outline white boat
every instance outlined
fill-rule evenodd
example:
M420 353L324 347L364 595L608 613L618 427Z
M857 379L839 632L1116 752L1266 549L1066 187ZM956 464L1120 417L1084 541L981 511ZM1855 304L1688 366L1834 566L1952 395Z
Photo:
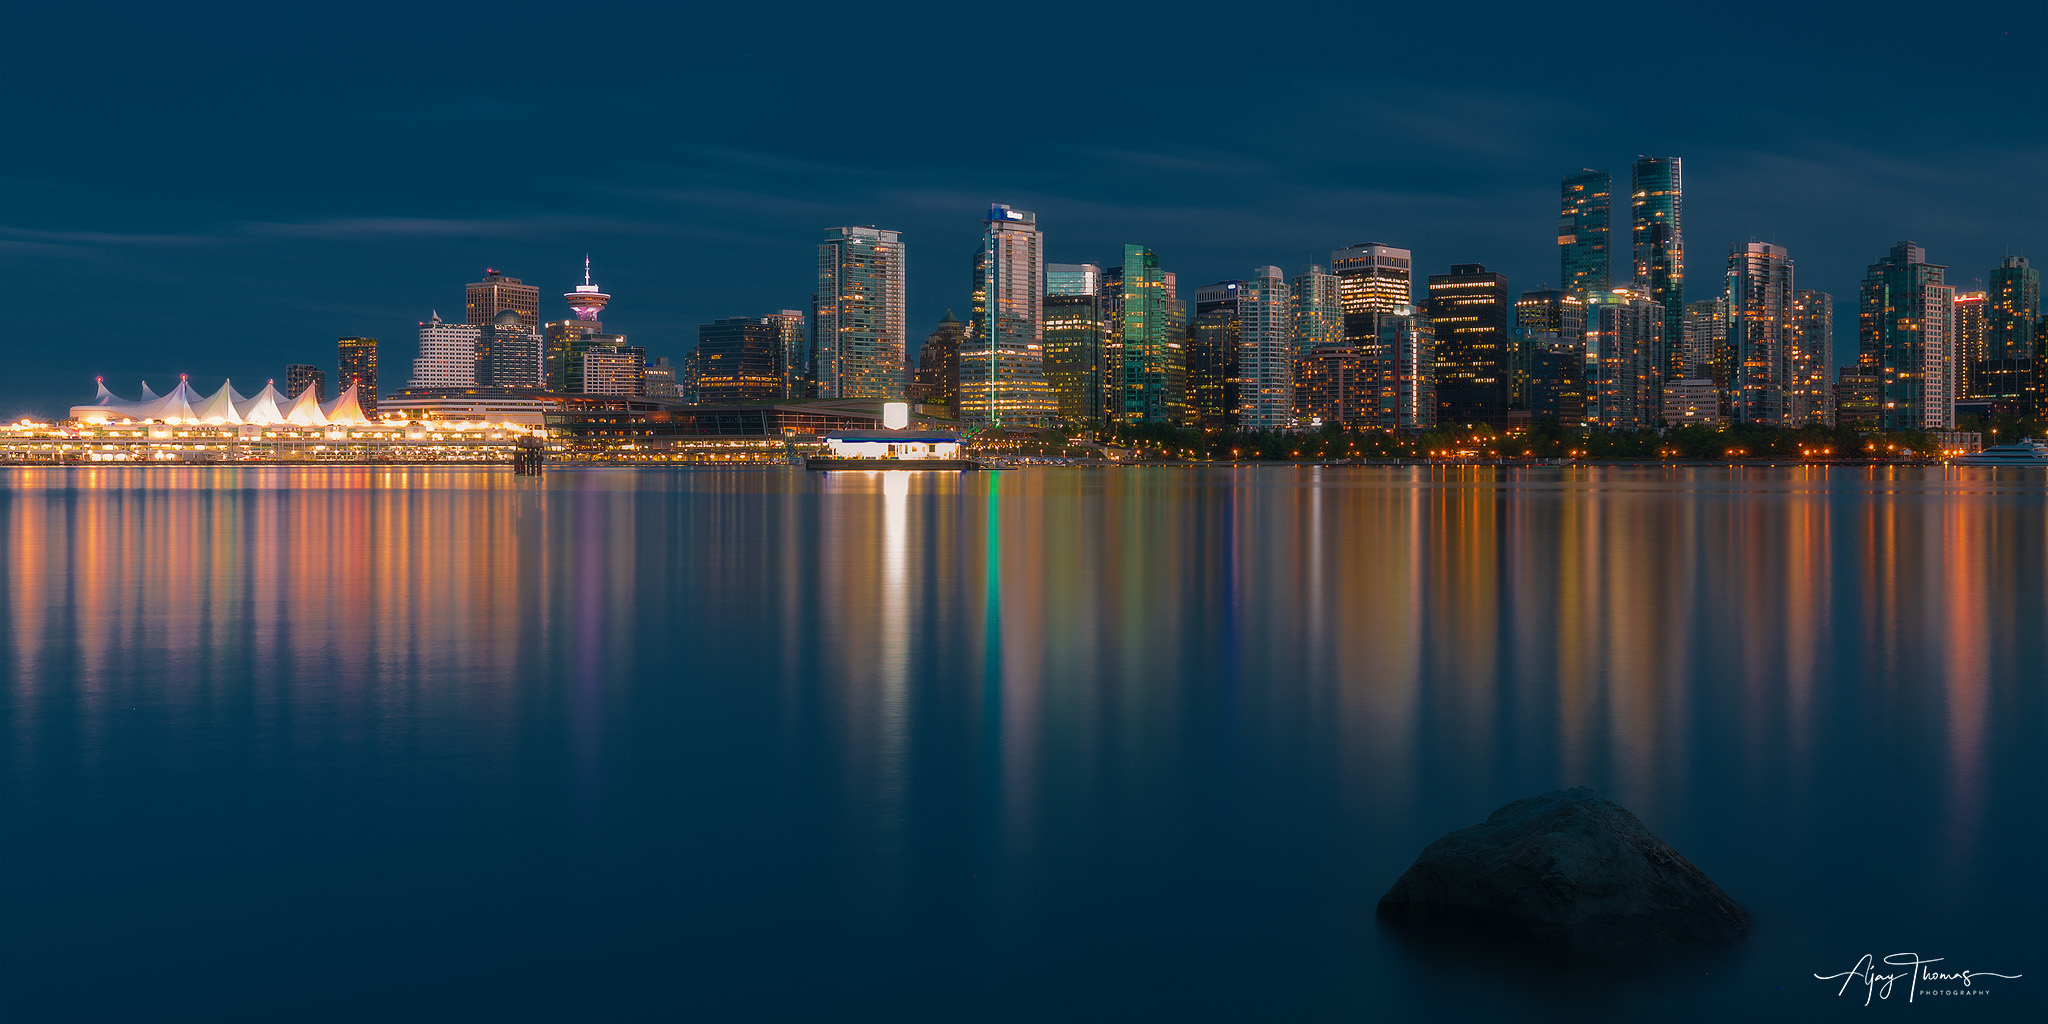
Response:
M1950 464L1974 466L2048 466L2048 444L2030 439L2023 439L2015 443L1990 447L1978 452L1952 459Z

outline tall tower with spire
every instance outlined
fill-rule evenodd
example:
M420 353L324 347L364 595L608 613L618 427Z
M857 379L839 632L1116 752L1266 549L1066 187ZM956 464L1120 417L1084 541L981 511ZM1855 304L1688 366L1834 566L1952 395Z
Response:
M585 253L583 283L563 295L578 321L598 321L610 297L591 282L590 257Z

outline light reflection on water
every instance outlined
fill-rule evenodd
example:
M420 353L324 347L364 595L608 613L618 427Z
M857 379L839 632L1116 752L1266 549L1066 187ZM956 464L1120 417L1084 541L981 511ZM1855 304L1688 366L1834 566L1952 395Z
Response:
M1710 983L1627 996L1635 1010L1680 1016L1808 1014L1834 1005L1798 979L1892 942L2038 967L2043 807L2048 541L2042 479L2006 469L1382 469L1266 467L997 473L557 472L540 481L462 469L79 468L11 470L0 481L7 637L3 772L6 935L34 998L129 1015L205 999L227 1016L354 1014L397 987L419 1006L563 1013L601 983L625 1010L812 1013L846 1004L945 1017L1144 1013L1200 1017L1496 1012L1529 993L1462 984L1451 995L1382 939L1370 905L1426 841L1520 795L1584 782L1621 799L1752 907L1763 926L1750 953ZM245 961L261 982L227 993L199 955ZM111 991L81 981L118 965L144 983ZM152 937L175 926L194 934L168 950Z

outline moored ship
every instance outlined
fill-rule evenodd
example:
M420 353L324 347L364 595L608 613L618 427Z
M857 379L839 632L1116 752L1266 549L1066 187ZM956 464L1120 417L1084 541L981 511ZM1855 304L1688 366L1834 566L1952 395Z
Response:
M1952 465L1981 466L2048 466L2048 445L2032 439L2024 439L2015 443L1995 446L1950 460Z

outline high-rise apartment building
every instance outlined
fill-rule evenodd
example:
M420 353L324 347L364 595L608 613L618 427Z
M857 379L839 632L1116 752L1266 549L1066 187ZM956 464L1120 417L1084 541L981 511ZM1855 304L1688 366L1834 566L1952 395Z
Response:
M959 357L969 327L947 308L937 326L925 339L921 347L910 396L915 402L948 406L949 412L957 409L960 377Z
M1640 429L1654 426L1661 413L1661 375L1658 356L1662 352L1663 308L1632 287L1615 287L1589 305L1585 351L1586 421L1592 425L1612 429Z
M673 402L681 399L681 386L678 375L678 367L670 362L667 357L659 357L644 366L645 396L653 400Z
M1032 213L995 203L984 222L983 243L975 263L974 318L960 357L959 417L967 422L1030 426L1049 425L1057 413L1043 365L1043 308L1044 286L1043 238Z
M373 420L378 418L378 340L370 337L343 337L338 340L339 357L338 391L344 393L352 386L358 388L358 402L365 416Z
M580 352L578 377L581 393L593 395L645 396L645 351L639 347L620 345L596 345Z
M872 227L848 226L828 229L819 249L815 328L818 387L821 398L894 398L903 394L907 332L905 317L905 251L900 232Z
M287 398L295 398L309 388L314 390L316 401L324 403L327 399L326 378L324 371L316 366L308 364L288 364L286 368L287 387L285 393Z
M1808 289L1795 291L1792 301L1788 337L1786 420L1787 426L1798 427L1813 423L1834 426L1833 380L1835 375L1833 300L1829 293Z
M1858 371L1881 380L1879 423L1882 429L1952 430L1956 383L1952 309L1954 289L1945 282L1946 267L1927 263L1924 249L1911 241L1902 241L1869 267L1860 287Z
M1057 408L1058 420L1070 424L1098 424L1102 420L1104 347L1110 324L1102 290L1103 268L1093 264L1047 264L1043 339L1046 374Z
M1412 252L1376 242L1359 243L1332 253L1331 271L1338 279L1338 297L1342 312L1345 343L1358 348L1380 385L1374 393L1383 394L1392 386L1389 375L1393 373L1395 354L1382 348L1381 320L1387 316L1414 316ZM1372 417L1377 421L1389 418L1377 409Z
M1252 278L1242 283L1239 307L1240 333L1238 368L1239 387L1238 402L1240 424L1244 429L1272 431L1292 428L1295 420L1294 373L1294 345L1291 330L1292 312L1288 284L1279 266L1257 267Z
M1986 359L2006 360L2038 358L2037 334L2042 317L2040 272L2022 256L2005 256L1991 273L1986 316Z
M1176 299L1155 253L1142 246L1126 244L1121 265L1105 273L1105 286L1110 298L1111 326L1105 391L1110 418L1129 423L1178 422L1185 412L1185 351L1178 333L1184 329L1184 308Z
M1583 338L1585 327L1585 304L1578 296L1567 290L1546 288L1522 292L1515 305L1515 326L1525 338L1547 333L1557 335L1560 340L1578 340Z
M478 342L481 328L465 324L450 324L443 322L436 311L431 314L429 320L418 325L418 351L412 367L409 387L469 387L477 384Z
M699 325L696 368L699 401L705 403L775 399L784 398L784 382L779 362L783 336L780 326L765 317L730 317Z
M1725 295L1709 299L1687 303L1681 325L1680 345L1688 377L1713 379L1724 398L1724 413L1727 409L1734 360L1727 347L1729 311L1728 301Z
M1663 338L1680 338L1685 300L1682 219L1682 158L1640 156L1631 167L1632 235L1636 286L1645 290L1645 297L1663 307L1665 319ZM1677 346L1672 346L1659 372L1668 377L1679 375Z
M1304 356L1298 373L1297 400L1302 424L1311 427L1333 424L1348 426L1376 426L1380 384L1373 366L1357 346L1340 343L1317 346Z
M1983 291L1956 294L1953 305L1953 323L1958 381L1957 398L1977 398L1981 394L1976 382L1978 370L1988 359L1988 293Z
M1789 426L1786 398L1790 349L1785 335L1792 313L1794 266L1785 247L1754 241L1732 247L1728 260L1726 297L1728 303L1727 342L1733 360L1728 402L1732 418L1739 422L1776 426Z
M792 400L806 398L809 393L809 340L806 314L802 311L785 309L768 315L767 320L776 328L779 338L777 367L781 380L779 397Z
M1526 334L1523 340L1533 349L1530 394L1530 412L1534 419L1552 419L1563 425L1575 427L1584 423L1586 416L1584 330L1577 339L1568 339L1551 331Z
M1373 346L1377 383L1374 419L1379 427L1389 430L1422 430L1437 426L1442 406L1436 377L1440 361L1431 321L1425 314L1398 312L1376 316L1378 335Z
M1508 411L1519 400L1525 405L1526 395L1518 395L1514 386L1514 335L1505 277L1478 264L1453 265L1450 273L1428 277L1427 315L1435 349L1436 418L1439 423L1505 425Z
M1608 171L1583 168L1578 172L1565 176L1562 182L1562 205L1557 234L1560 249L1561 289L1579 299L1582 304L1611 287L1612 269L1611 233L1612 219L1612 176Z
M500 310L510 308L518 311L526 325L538 330L541 324L538 287L524 284L520 279L506 276L488 267L482 281L469 283L466 287L465 325L481 328L489 324Z
M1344 345L1343 311L1337 276L1320 265L1309 264L1299 268L1289 283L1289 294L1292 311L1290 329L1293 339L1296 374L1297 421L1305 425L1317 417L1309 408L1310 394L1307 388L1308 361L1317 349Z

